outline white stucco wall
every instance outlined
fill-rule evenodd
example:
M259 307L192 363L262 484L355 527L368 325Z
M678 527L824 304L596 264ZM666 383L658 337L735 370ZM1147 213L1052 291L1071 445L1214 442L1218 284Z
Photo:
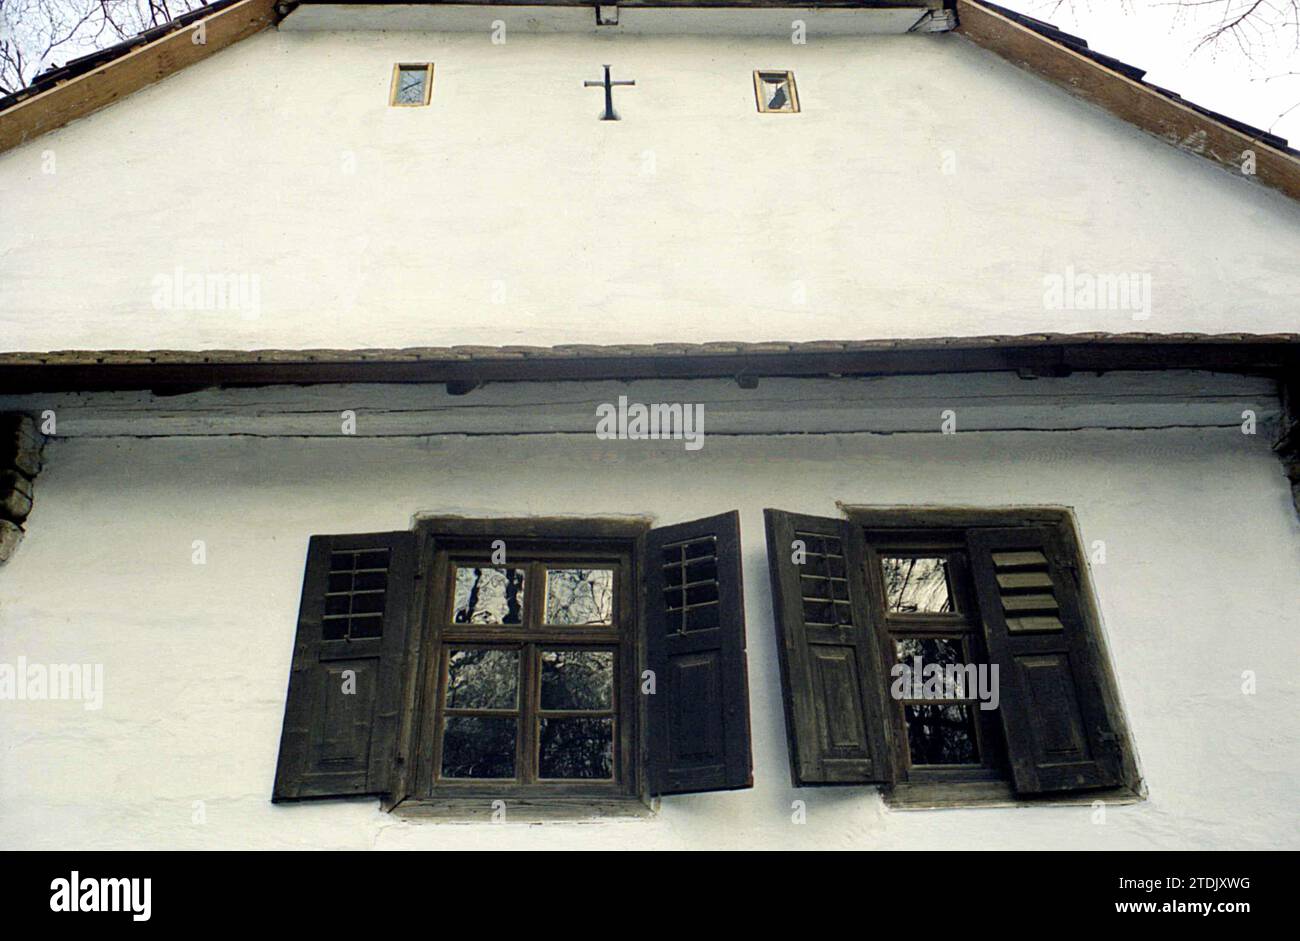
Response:
M261 847L438 848L486 847L1147 848L1300 848L1294 800L1300 750L1293 733L1300 648L1300 531L1283 477L1265 439L1230 428L1201 430L711 437L703 450L686 454L679 443L599 442L585 435L368 439L122 438L53 440L26 537L0 575L0 663L103 663L106 687L102 710L88 712L77 702L0 702L0 845L9 848ZM418 511L490 515L648 513L665 523L741 509L756 787L751 791L666 799L654 819L589 824L453 825L406 821L380 812L374 800L274 807L270 801L306 542L311 533L404 529ZM914 811L886 810L873 788L790 789L761 512L765 505L834 516L836 500L864 504L1065 505L1074 508L1084 543L1106 541L1106 564L1090 566L1121 690L1150 797L1144 803L1109 807L1102 825L1088 806ZM790 823L793 799L807 801L807 824ZM1242 695L1242 671L1257 671L1258 693ZM195 539L206 541L207 565L190 561ZM206 823L193 824L194 801L204 801Z
M1300 205L1144 134L953 35L824 36L793 46L786 30L769 37L509 33L506 45L493 45L488 33L292 31L259 34L92 116L0 156L0 349L131 348L397 347L410 345L600 343L733 339L817 339L1099 330L1289 331L1300 328ZM1125 310L1047 310L1043 277L1070 269L1082 274L1151 275L1150 318ZM177 272L257 279L257 304L243 311L156 309L156 279ZM751 76L754 68L793 68L804 113L756 114ZM433 102L427 109L386 107L393 62L435 61ZM616 91L622 122L599 122L602 92L581 86L607 62L638 86Z

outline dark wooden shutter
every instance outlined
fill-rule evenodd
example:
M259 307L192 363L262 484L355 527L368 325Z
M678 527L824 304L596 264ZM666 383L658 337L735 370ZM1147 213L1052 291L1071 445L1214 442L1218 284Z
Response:
M734 512L652 530L646 535L646 645L649 668L655 673L656 691L649 699L649 774L651 794L674 794L753 787L742 575L738 513Z
M800 515L770 509L765 511L769 562L793 781L796 786L811 784L886 783L890 780L884 709L885 676L880 667L879 646L867 617L861 534L846 521ZM802 546L802 563L794 561L797 547Z
M1079 591L1079 563L1077 552L1055 529L1043 526L1023 527L972 530L967 534L970 559L991 663L999 665L999 711L1006 736L1015 789L1021 793L1041 793L1118 785L1122 780L1119 730L1109 717L1101 659L1084 618Z
M313 797L387 794L395 773L404 657L406 649L408 607L413 594L415 541L411 532L311 537L309 546L273 796L274 802Z

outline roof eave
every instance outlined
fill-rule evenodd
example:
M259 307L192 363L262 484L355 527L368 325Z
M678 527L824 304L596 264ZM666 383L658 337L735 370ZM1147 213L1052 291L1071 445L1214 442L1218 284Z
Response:
M1285 377L1300 372L1300 335L1100 334L1042 335L857 341L668 343L613 346L577 345L550 347L453 347L392 350L125 351L79 351L0 354L0 394L148 389L161 392L184 392L202 388L300 384L378 383L447 383L468 388L486 382L829 376L901 375L1013 371L1029 376L1058 376L1081 372L1197 370Z
M1188 151L1300 201L1300 157L1259 136L1252 135L1239 121L1230 125L1206 109L1190 105L1149 84L1052 39L977 0L955 0L959 23L956 32L1013 64L1035 74L1184 151ZM1246 161L1247 150L1254 155L1254 161ZM1244 167L1254 170L1248 176Z

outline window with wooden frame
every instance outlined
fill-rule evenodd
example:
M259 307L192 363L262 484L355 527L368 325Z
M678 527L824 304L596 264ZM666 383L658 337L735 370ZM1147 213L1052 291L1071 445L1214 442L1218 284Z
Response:
M390 106L399 107L415 107L426 106L430 103L434 72L434 63L399 63L394 65L390 90Z
M798 93L793 72L784 70L754 70L753 77L757 105L759 113L798 113L800 109Z
M421 521L413 532L311 538L273 800L368 794L381 795L387 808L457 802L486 808L501 798L590 808L653 796L753 786L738 518L734 513L660 528L622 521L433 519Z
M1070 516L1054 509L1002 511L850 509L846 520L767 510L767 532L793 781L797 785L882 783L894 803L933 806L1082 796L1130 799L1140 794L1140 784L1097 616L1083 577L1084 568Z
M600 794L636 793L636 624L630 548L617 542L504 539L508 562L494 564L490 544L472 536L461 539L443 538L433 560L433 585L429 607L429 668L425 672L425 707L417 789L426 793L548 793L563 783L565 793Z

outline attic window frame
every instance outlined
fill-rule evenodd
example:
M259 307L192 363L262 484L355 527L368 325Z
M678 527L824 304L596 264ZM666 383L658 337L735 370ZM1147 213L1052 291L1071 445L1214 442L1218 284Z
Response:
M785 114L792 114L802 112L795 77L793 70L771 69L754 69L753 78L758 113ZM783 75L789 92L789 107L779 108L771 108L767 106L764 94L764 75Z
M389 107L424 107L430 105L432 88L434 77L434 62L399 62L394 64L391 81ZM397 99L402 70L415 70L420 69L425 70L423 100L419 102L400 102Z

